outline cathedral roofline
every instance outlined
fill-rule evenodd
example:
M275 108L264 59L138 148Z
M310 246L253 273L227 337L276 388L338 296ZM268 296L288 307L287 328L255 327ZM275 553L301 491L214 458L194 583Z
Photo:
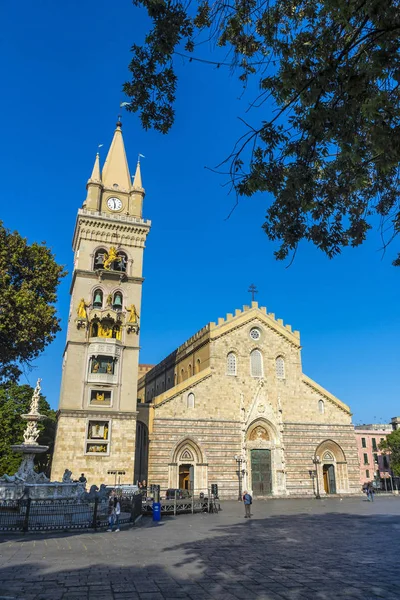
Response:
M158 372L179 361L187 352L191 352L195 349L197 350L206 343L228 333L233 329L240 327L245 323L255 319L259 319L278 334L284 337L297 348L301 349L300 342L300 335L299 331L292 331L291 325L285 325L282 319L275 319L274 313L267 313L267 307L259 307L257 302L253 301L251 306L244 305L242 310L237 308L234 314L228 313L225 318L219 318L217 323L211 322L207 324L169 354L150 370L141 377L138 382L138 388L140 389L156 376Z
M319 394L323 396L330 401L340 408L345 412L351 415L352 414L349 406L341 401L335 396L328 391L319 384L303 373L302 378L303 382L310 387Z

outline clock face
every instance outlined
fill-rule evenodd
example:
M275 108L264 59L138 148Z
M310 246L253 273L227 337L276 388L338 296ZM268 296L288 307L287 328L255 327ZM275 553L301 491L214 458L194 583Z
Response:
M110 210L115 211L121 210L122 206L122 202L119 198L115 197L109 197L107 201L107 205Z

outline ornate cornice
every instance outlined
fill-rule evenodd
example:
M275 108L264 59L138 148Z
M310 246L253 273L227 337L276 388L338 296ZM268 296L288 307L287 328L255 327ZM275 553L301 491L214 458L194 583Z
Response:
M116 244L137 247L144 247L146 238L151 226L151 221L132 216L120 214L110 215L105 213L83 209L79 209L74 233L72 246L75 252L77 244L79 238L86 239L104 244Z
M124 420L137 420L138 411L126 412L119 412L121 411L112 412L111 410L107 411L103 411L96 408L96 410L80 409L59 409L57 412L57 421L61 416L71 418L102 418Z

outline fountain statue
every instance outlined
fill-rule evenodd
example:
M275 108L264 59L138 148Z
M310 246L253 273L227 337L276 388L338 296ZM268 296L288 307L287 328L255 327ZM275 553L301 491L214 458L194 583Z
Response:
M38 422L47 418L39 413L39 403L41 387L41 379L38 379L32 398L29 413L21 416L27 423L24 435L24 443L12 445L12 449L23 454L22 461L18 470L14 475L5 475L0 478L0 500L15 500L23 497L35 499L56 498L80 498L85 494L84 485L79 483L74 483L71 478L71 471L65 470L62 482L51 482L44 473L38 473L34 468L35 455L48 451L48 446L38 444L39 431Z

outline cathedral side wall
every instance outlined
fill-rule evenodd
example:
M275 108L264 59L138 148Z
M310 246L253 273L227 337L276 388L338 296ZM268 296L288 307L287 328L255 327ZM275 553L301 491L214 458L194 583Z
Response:
M359 463L353 425L331 424L320 425L307 422L298 422L296 423L285 423L283 436L285 448L287 490L290 495L313 494L313 484L309 471L315 469L312 461L320 444L328 440L332 440L340 446L344 453L347 465L348 485L340 480L336 472L338 493L359 493L360 489L359 482ZM321 469L319 465L320 493L324 493ZM335 461L336 471L337 466Z

